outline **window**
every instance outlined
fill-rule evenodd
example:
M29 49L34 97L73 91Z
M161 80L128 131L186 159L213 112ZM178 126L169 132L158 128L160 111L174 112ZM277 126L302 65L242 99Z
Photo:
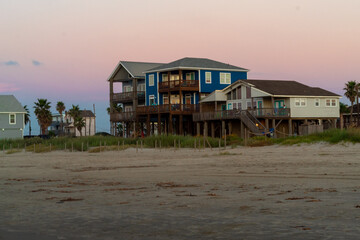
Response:
M168 81L168 74L162 74L162 79L163 83L164 81Z
M320 107L320 99L315 99L315 103L314 101L315 107Z
M138 91L145 91L145 84L139 84L138 87Z
M241 99L242 95L241 97L241 87L240 87L236 89L237 95L237 99Z
M298 107L305 107L306 105L306 99L304 98L296 98L295 101L295 106Z
M211 72L205 72L205 83L210 84L211 84L212 81L211 76Z
M149 98L149 104L150 106L155 105L155 99L154 95L150 95Z
M200 95L200 99L202 99L208 96L208 94L206 93L201 93Z
M233 108L232 103L228 103L228 110L233 110Z
M231 74L229 73L220 73L220 84L230 84L231 82Z
M125 106L125 112L131 112L132 110L132 106Z
M242 106L240 102L236 104L238 105L237 108L237 109L242 110Z
M246 87L246 98L251 98L251 88L250 87Z
M163 104L169 104L169 99L167 94L164 94L163 97Z
M336 107L337 106L336 99L326 99L326 107Z
M149 75L149 86L154 86L154 74L150 74L152 75Z
M193 72L189 73L186 73L186 80L195 80L195 73Z
M235 100L236 98L236 90L233 90L232 93L232 99Z
M16 115L14 114L9 114L9 124L16 124Z
M124 86L124 92L131 92L132 91L132 87L130 86Z
M248 101L247 104L247 109L251 109L252 105L251 106L251 102Z

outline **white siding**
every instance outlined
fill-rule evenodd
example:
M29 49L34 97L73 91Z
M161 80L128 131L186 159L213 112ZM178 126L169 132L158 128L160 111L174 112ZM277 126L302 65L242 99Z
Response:
M308 117L311 118L325 118L327 117L332 118L336 118L340 117L339 108L339 99L337 98L332 98L330 97L326 98L312 97L314 98L308 97L297 97L300 98L305 98L306 100L306 106L304 107L299 107L295 106L295 101L297 98L293 97L295 98L290 98L291 117L304 118ZM326 107L325 103L327 98L328 99L336 99L336 107ZM315 99L320 99L320 106L315 106Z

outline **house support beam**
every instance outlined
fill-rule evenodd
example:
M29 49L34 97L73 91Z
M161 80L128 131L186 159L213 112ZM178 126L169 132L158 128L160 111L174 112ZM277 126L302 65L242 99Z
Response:
M213 121L211 121L211 137L214 138L215 138L215 122Z
M288 133L291 137L293 135L292 126L292 119L289 119L288 122L288 126L289 130Z
M147 136L150 136L151 134L150 118L150 114L147 115L146 128L147 132Z
M274 119L272 119L272 127L274 130L273 134L274 138L277 138L276 127L276 120Z
M200 136L201 135L200 122L197 122L196 125L197 132L197 136Z
M162 131L161 122L161 115L159 112L158 117L158 135L161 135Z
M173 134L173 126L172 119L172 115L170 112L169 117L169 134Z
M245 136L245 127L243 121L240 120L241 134L241 138L243 138L244 140Z
M230 121L228 124L229 133L227 134L231 135L232 133L232 124Z
M182 113L179 117L179 135L183 135L183 116Z
M222 125L222 131L221 129L222 137L224 137L226 133L225 131L226 127L225 125L225 121L221 121Z
M204 131L203 136L206 137L208 136L208 123L206 120L204 123Z
M265 125L267 132L269 129L269 119L266 118L265 121Z

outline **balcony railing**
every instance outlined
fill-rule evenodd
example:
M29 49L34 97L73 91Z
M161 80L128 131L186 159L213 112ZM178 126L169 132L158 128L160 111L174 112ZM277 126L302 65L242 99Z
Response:
M242 111L247 111L252 115L255 117L260 118L286 118L290 117L290 109L288 108L261 108L263 109L241 110L228 110L218 111L208 112L194 113L193 116L193 121L219 120L234 119L240 118L240 115Z
M119 113L111 113L110 116L110 120L113 122L130 121L131 121L135 120L136 116L135 112L123 112Z
M133 91L131 92L115 93L112 100L114 102L124 102L133 101L135 98L137 93L138 100L144 100L145 98L145 92L143 91L136 91L138 92Z
M181 90L188 91L198 91L199 89L199 80L171 80L173 81L169 81L159 82L159 91L177 91Z
M199 109L198 105L196 104L181 104L183 105L177 104L163 104L161 105L147 106L143 106L137 107L137 113L140 114L149 114L164 113L183 114L190 114L198 111Z

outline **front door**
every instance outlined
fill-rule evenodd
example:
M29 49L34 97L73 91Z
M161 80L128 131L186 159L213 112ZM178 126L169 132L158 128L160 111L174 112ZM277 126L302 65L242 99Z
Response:
M284 100L275 100L274 104L275 104L274 108L278 108L278 109L283 107L284 105Z
M260 101L257 101L257 114L258 116L262 116L263 114L262 113L263 103L260 99Z

